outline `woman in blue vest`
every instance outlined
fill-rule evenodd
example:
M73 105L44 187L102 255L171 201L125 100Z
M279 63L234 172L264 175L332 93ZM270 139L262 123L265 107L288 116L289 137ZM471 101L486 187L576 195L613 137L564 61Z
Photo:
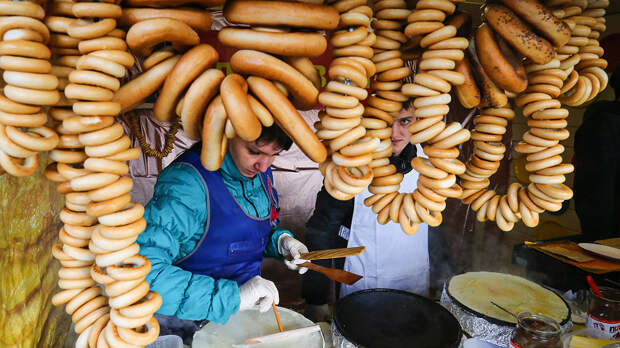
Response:
M144 216L148 224L146 229L138 238L142 254L151 260L152 268L147 278L152 290L162 295L163 304L156 314L161 326L161 335L171 334L181 336L186 344L191 341L194 332L208 320L224 324L233 313L257 306L263 312L271 307L272 302L279 303L278 292L274 283L259 276L263 256L299 259L300 254L308 251L305 245L293 238L291 232L278 227L278 200L270 167L275 157L281 152L290 148L292 141L280 128L275 125L264 129L256 141L248 142L238 137L230 139L226 156L219 170L207 171L200 162L200 143L195 145L162 171L155 186L153 197L146 207ZM292 262L284 261L289 268L304 273L307 269L298 267Z

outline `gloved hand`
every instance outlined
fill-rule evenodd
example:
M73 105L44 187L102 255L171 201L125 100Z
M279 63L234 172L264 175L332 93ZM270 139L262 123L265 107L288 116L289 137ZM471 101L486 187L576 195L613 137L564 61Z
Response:
M279 303L279 293L274 283L259 276L255 276L239 287L240 303L239 311L250 309L254 307L258 304L259 310L261 312L265 312L271 308L272 302Z
M279 237L278 242L278 251L284 258L284 262L287 267L291 270L297 270L299 274L303 274L307 272L308 268L300 267L297 265L308 261L306 260L300 259L300 254L308 252L308 248L302 243L296 239L287 234L284 234ZM292 261L288 260L288 258L292 258Z

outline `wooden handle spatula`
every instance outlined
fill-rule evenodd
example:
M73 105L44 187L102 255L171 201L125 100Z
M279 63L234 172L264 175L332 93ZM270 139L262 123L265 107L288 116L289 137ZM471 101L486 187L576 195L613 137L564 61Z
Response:
M364 245L360 247L333 249L319 250L306 253L300 255L300 258L306 260L316 260L323 259L340 258L350 256L355 256L361 254L365 249Z
M311 270L324 274L328 278L333 280L337 282L343 283L348 285L352 285L360 279L363 278L362 276L349 272L343 270L325 267L308 262L297 265L300 267L305 267Z

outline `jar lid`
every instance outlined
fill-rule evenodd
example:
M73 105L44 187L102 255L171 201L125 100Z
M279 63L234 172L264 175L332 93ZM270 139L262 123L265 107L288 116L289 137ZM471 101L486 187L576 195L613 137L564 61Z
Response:
M547 316L540 314L536 314L528 312L521 312L517 317L518 321L517 325L527 331L535 335L545 337L556 336L561 333L561 329L558 323L553 319Z

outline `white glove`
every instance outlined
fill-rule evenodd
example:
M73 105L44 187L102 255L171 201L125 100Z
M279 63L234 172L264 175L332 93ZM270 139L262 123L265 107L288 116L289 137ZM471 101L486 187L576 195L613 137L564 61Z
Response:
M303 274L307 272L308 268L300 267L297 265L308 261L306 260L300 259L300 254L308 252L308 248L302 243L296 239L287 234L284 234L279 237L278 242L278 251L284 258L284 262L287 267L291 270L297 270L299 274ZM292 262L288 260L289 257L292 258Z
M273 302L277 304L279 303L279 293L274 283L259 276L255 276L239 287L240 303L239 311L241 311L253 308L258 304L260 312L265 312L270 309Z

